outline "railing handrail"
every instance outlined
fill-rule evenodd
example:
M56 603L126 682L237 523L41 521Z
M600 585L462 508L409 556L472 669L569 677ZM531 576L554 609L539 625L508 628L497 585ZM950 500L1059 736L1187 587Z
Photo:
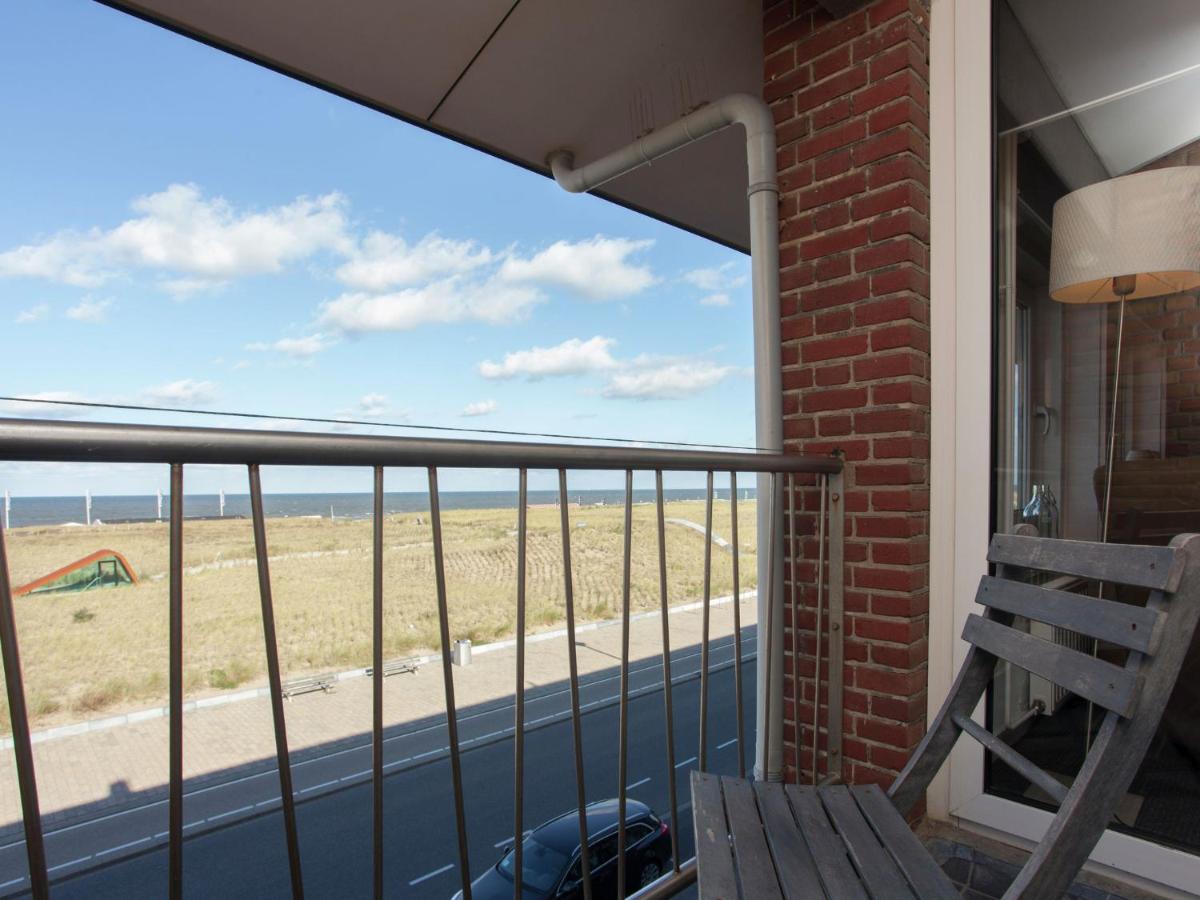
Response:
M560 469L593 470L777 472L799 474L836 474L842 470L843 462L834 456L807 456L765 452L708 451L596 445L418 438L353 434L335 434L112 423L90 423L0 418L0 461L27 461L191 464L345 466Z

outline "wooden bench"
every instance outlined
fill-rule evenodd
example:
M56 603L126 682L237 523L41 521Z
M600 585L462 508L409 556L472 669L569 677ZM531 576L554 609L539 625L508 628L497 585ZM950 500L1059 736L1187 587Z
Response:
M1098 544L999 534L992 541L988 556L998 574L983 577L975 599L986 611L969 617L962 635L972 646L943 707L914 754L886 794L875 785L806 787L749 781L693 772L692 783L699 895L710 900L816 897L843 898L958 898L957 891L906 824L905 817L921 799L961 733L966 733L1059 803L1058 814L1003 897L1044 900L1063 896L1097 842L1130 784L1155 733L1200 619L1200 535L1180 535L1167 547ZM1107 711L1073 785L1066 787L970 718L1002 659L1058 684ZM1151 591L1145 608L1058 590L1035 583L1032 573L1047 573L1139 587ZM1013 625L1017 617L1048 623L1129 650L1123 666L1036 637Z
M383 676L386 678L393 675L400 674L415 673L419 670L420 664L413 658L405 658L385 661L382 667ZM364 671L367 676L373 675L373 667L369 667Z
M327 693L333 690L337 681L336 675L323 675L309 676L290 680L283 683L281 692L284 698L289 700L298 695L319 691Z

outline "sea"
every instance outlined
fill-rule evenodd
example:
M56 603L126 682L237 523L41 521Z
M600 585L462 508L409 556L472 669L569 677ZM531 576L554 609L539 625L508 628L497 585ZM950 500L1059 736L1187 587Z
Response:
M366 519L372 515L373 494L365 493L275 493L262 496L266 517L313 517L347 519ZM85 524L88 520L87 500L84 496L62 497L28 497L12 496L7 528ZM159 515L157 495L123 496L105 496L91 497L90 521L110 524L155 521ZM443 491L440 495L441 509L478 509L517 508L517 491ZM195 519L217 518L222 515L221 498L218 494L186 494L184 500L184 517ZM387 492L384 496L385 513L419 512L430 509L427 492ZM571 490L569 500L582 506L617 505L624 503L624 490ZM224 517L250 517L249 494L228 494L224 495ZM704 500L704 489L665 489L665 500ZM554 505L558 498L557 490L529 490L528 499L532 505ZM638 489L633 491L634 503L652 503L655 498L654 490ZM755 495L754 488L744 489L739 486L739 499L752 499ZM162 516L168 516L169 497L162 496ZM728 501L728 488L715 492L715 498Z

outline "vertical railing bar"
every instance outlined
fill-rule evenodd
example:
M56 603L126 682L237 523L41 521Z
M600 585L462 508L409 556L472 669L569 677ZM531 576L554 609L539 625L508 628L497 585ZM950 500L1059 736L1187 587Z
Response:
M737 486L736 471L730 471L732 567L732 573L735 665L734 674L738 764L739 777L745 778L745 744L742 676L742 648L740 602L739 558L740 550L738 535Z
M47 900L49 893L45 852L42 834L41 817L22 676L9 570L5 546L3 523L0 521L0 653L3 657L3 668L7 693L20 800L32 897L36 900Z
M248 468L255 547L270 694L272 710L278 770L293 897L299 900L303 897L303 885L295 813L295 807L284 712L268 557L259 464L250 464Z
M667 573L663 477L662 470L655 471L660 600L663 650L663 668L665 732L668 790L671 828L670 832L672 851L673 868L677 874L680 870L678 835L680 827L678 815L677 788L675 762L671 654Z
M763 736L763 757L760 769L763 781L769 780L770 772L770 747L772 712L771 703L773 672L775 594L779 512L777 508L778 474L771 471L769 479L770 496L768 500L770 517L768 560L767 608L766 637L764 644L767 656L765 661L766 683L759 689L764 691L765 709Z
M788 513L788 547L787 552L790 584L789 599L791 630L791 658L794 708L799 710L802 700L802 689L799 676L799 648L797 562L798 544L795 510L795 473L787 473ZM802 729L796 716L795 736L797 777L802 766L802 759L800 750ZM785 651L785 678L787 656Z
M438 485L437 467L430 466L428 470L430 509L437 594L444 689L447 711L447 726L454 797L461 883L463 900L471 900L471 882L465 818L461 762L451 656L447 595Z
M708 470L706 482L706 501L703 566L703 593L700 677L700 700L698 766L700 771L707 771L708 700L709 692L709 649L711 606L711 560L713 505L713 470Z
M617 894L618 900L624 900L626 893L626 822L628 759L628 699L630 632L632 526L632 490L633 474L632 469L627 469L625 485L624 540L622 599L622 642L620 664L619 741L618 777L619 781L618 803Z
M826 736L827 778L840 779L843 767L842 753L844 652L844 556L845 510L844 470L825 478L829 487L829 499L827 504L828 528L828 604L829 608L828 689L828 706Z
M379 900L384 896L384 871L383 840L384 818L383 791L383 694L384 682L383 659L383 587L384 471L382 466L375 466L374 471L372 650L373 702L372 738L373 838L374 896Z
M818 556L816 572L816 586L817 590L816 607L815 640L814 698L812 736L812 773L813 785L819 782L819 719L824 598L824 565L827 498L827 477L823 475L819 477L820 498L818 516Z
M591 900L592 892L586 816L586 798L582 744L578 670L575 624L572 567L570 543L570 525L566 469L559 469L559 498L564 575L564 586L568 641L569 674L576 781L576 793L579 828L582 879L584 900Z
M527 513L527 469L519 469L516 623L516 651L514 737L514 897L523 896L523 806L524 784L525 666Z
M182 530L183 522L183 466L177 463L170 466L169 561L169 749L168 863L169 895L172 900L182 899L183 791L183 603L182 596L183 560Z

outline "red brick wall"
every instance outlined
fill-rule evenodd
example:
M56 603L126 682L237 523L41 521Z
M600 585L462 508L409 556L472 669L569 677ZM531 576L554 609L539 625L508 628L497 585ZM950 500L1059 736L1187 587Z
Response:
M810 0L766 0L764 12L764 96L776 116L779 152L784 419L786 450L814 454L843 450L847 461L844 777L851 782L890 782L924 732L927 678L929 420L928 9L918 0L880 0L836 21ZM785 692L787 778L811 774L815 623L813 578L816 552L811 512L800 517L797 532L805 536L799 568L799 653L792 652L790 614ZM799 509L813 510L816 492L807 487L797 499Z

